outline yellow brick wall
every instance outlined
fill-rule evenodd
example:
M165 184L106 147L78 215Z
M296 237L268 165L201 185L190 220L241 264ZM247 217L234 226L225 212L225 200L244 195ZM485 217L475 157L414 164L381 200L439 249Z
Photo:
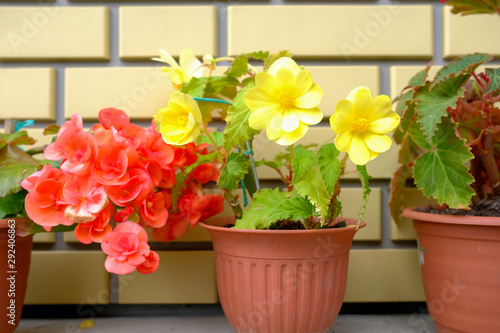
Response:
M355 86L366 85L375 92L395 96L412 75L432 60L437 68L455 56L477 51L488 52L500 58L500 44L495 40L500 33L500 18L487 15L462 18L454 16L437 1L408 2L378 0L367 2L323 1L312 4L308 1L264 0L256 2L242 1L156 1L152 3L130 0L101 1L97 0L67 0L11 2L0 0L0 122L6 118L35 119L36 125L31 134L45 144L41 129L53 121L61 124L76 111L90 124L101 108L113 106L125 110L134 121L144 125L157 108L164 106L171 90L170 82L159 70L160 65L149 60L162 47L177 56L184 47L191 47L199 57L206 53L222 56L252 51L289 49L309 70L325 92L321 108L327 118L334 112L335 104ZM163 264L155 274L148 276L111 277L103 268L104 257L99 248L79 245L72 234L36 236L26 304L71 304L218 303L213 253L210 249L208 233L200 228L194 228L180 241L168 245L156 244ZM345 302L379 302L424 301L420 278L414 232L408 220L398 229L391 220L387 207L389 179L397 163L397 147L393 147L389 152L369 165L374 187L366 216L367 227L357 234L351 255ZM360 183L350 178L341 197L346 215L355 215L359 206ZM321 128L311 130L300 143L323 142L331 136L326 117ZM258 158L270 156L281 148L258 139L254 146ZM415 189L407 189L405 205L427 204ZM276 179L276 175L262 168L259 176L266 181Z

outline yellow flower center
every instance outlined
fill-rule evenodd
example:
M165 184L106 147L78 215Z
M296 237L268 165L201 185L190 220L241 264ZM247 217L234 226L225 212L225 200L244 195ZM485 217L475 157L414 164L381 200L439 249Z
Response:
M187 125L188 121L188 117L185 115L180 115L182 116L178 116L177 121L180 126L185 127Z
M359 133L361 133L366 132L370 124L368 120L364 118L360 118L356 120L353 126L355 130Z
M280 105L284 107L288 107L292 105L294 100L288 93L282 93L279 99L279 101Z

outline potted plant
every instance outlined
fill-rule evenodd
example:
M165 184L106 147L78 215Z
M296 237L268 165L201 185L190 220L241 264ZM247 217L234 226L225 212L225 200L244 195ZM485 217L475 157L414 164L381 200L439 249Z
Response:
M435 322L439 332L494 332L500 329L500 318L498 310L500 303L500 205L500 108L500 70L488 68L483 72L476 74L477 67L492 59L489 55L477 53L457 58L442 68L432 80L426 78L430 66L415 75L400 96L397 111L401 116L401 122L393 137L400 146L399 160L400 164L391 181L391 195L390 206L394 220L399 221L405 184L411 177L424 196L436 199L440 206L434 207L406 208L401 215L413 219L418 241L421 270L429 311Z
M354 89L347 98L338 102L335 113L330 119L330 125L337 134L334 142L308 146L294 144L307 133L308 128L321 122L323 116L318 106L323 94L321 87L314 83L310 73L298 65L286 51L275 54L257 52L236 57L215 59L205 55L203 62L197 60L191 51L182 51L179 64L165 51L160 51L160 57L154 59L171 65L164 68L178 90L173 92L167 105L154 116L157 129L168 144L177 145L193 142L211 143L211 153L202 157L213 162L218 171L216 179L219 190L232 208L235 216L231 219L206 219L200 212L190 212L196 205L193 201L177 198L193 173L190 168L178 174L176 186L172 188L172 204L184 212L192 224L198 222L209 231L214 245L219 295L226 317L237 332L325 332L331 327L341 307L346 283L349 251L355 231L365 223L361 221L370 189L365 165L390 147L391 141L387 134L399 124L399 116L391 110L391 102L388 96L374 96L366 86ZM358 219L342 217L338 196L341 190L340 183L348 157L354 162L364 190L363 202ZM269 143L288 147L273 160L254 160L252 149L254 137L264 129ZM263 165L274 169L282 180L281 186L274 188L260 188L255 167ZM207 127L212 119L213 109L218 109L225 126L222 132L209 131ZM242 209L233 191L240 187L247 202L252 200L246 209ZM223 75L212 75L220 61L230 62ZM264 70L260 71L250 64L250 60L262 61ZM208 70L208 76L201 76L203 67Z
M24 207L27 192L21 188L20 182L49 162L32 157L44 148L34 148L26 151L18 146L34 145L35 140L28 136L27 132L20 129L28 123L11 120L5 120L5 133L0 133L0 173L2 177L0 188L0 248L2 267L4 268L0 274L0 287L1 291L0 304L3 319L0 325L0 331L5 332L13 332L18 325L21 316L29 272L33 239L33 235L41 230L32 227L32 222L27 216Z

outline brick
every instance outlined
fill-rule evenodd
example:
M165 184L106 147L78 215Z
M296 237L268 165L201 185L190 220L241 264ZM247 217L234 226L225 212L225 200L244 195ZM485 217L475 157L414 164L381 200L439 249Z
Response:
M363 250L351 250L350 254L349 263L348 279L344 298L344 302L420 302L425 301L425 297L418 258L418 254L416 249L383 249L375 250L371 249Z
M372 177L382 179L390 178L395 170L397 166L398 146L394 142L389 150L367 164L367 168L368 172ZM268 140L264 130L259 135L254 138L253 149L255 153L255 159L258 160L265 158L267 160L274 160L274 156L280 152L285 152L286 148ZM334 141L335 134L328 124L323 124L326 126L319 126L310 127L306 135L295 144L309 144L313 143L322 144ZM257 172L260 179L279 179L278 173L272 169L266 166L257 167ZM355 166L349 159L346 165L346 172L344 178L351 179L356 179L359 177L352 171L357 170ZM283 168L282 172L286 171Z
M104 108L113 107L124 110L131 118L151 120L157 109L166 106L169 98L170 92L173 91L172 85L166 74L161 72L161 66L152 66L150 67L88 68L67 68L65 74L65 117L70 118L73 113L80 113L83 118L96 119L99 111Z
M39 6L35 7L1 7L0 12L0 60L109 60L110 55L109 36L109 9L105 7L78 7Z
M119 304L209 304L218 303L218 297L215 272L215 257L213 251L158 251L160 258L160 265L158 269L155 273L148 275L144 275L136 272L123 276L119 276Z
M263 49L273 51L288 49L296 56L314 58L431 58L433 54L433 9L431 5L421 6L404 5L386 6L374 5L352 6L335 5L301 6L228 6L228 51L231 55Z
M56 120L56 71L52 68L27 68L5 69L0 69L0 119L12 118L21 119L27 119Z
M26 295L25 304L105 304L109 303L109 275L104 267L105 254L99 251L33 251Z
M55 243L56 238L54 233L39 233L34 235L33 240L34 243Z
M325 117L330 117L335 111L336 104L342 99L345 99L351 90L359 86L366 86L371 89L374 95L380 94L380 71L378 66L307 66L306 64L305 69L310 71L314 82L321 86L323 90L323 99L319 106ZM299 60L299 65L301 64Z
M416 74L420 71L426 68L426 66L390 66L390 90L391 98L397 97L405 87L409 84L409 80ZM429 80L435 77L437 73L443 66L432 66L428 73L427 79Z
M217 6L136 6L132 7L122 6L119 12L120 17L119 26L119 52L120 58L125 60L136 59L148 59L158 55L158 49L165 49L174 56L178 56L183 48L192 48L196 54L200 56L207 54L217 55Z
M355 241L380 241L382 236L381 233L381 223L382 225L381 210L382 205L381 196L381 188L372 188L372 191L369 196L369 200L366 208L365 215L363 219L367 225L363 228L358 230L354 238ZM362 194L363 190L360 188L347 188L343 187L339 199L342 204L342 216L346 217L357 218L362 206Z
M455 15L451 13L451 9L447 5L443 10L443 57L448 59L458 56L476 52L484 52L492 54L496 57L500 57L500 44L496 42L494 37L500 35L500 22L498 14L493 14L471 15L465 16Z

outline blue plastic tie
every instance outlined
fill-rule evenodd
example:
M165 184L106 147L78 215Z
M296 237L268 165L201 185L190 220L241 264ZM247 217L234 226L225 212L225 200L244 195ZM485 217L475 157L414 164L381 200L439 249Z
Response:
M194 100L199 101L216 102L222 103L230 105L234 105L230 102L218 99L210 98L203 98L193 97Z
M241 179L241 184L243 192L244 203L244 207L246 207L248 204L247 192L246 189L245 184L243 179Z
M24 120L26 121L18 122L16 124L15 132L17 132L23 128L29 126L33 126L34 124L34 120Z

